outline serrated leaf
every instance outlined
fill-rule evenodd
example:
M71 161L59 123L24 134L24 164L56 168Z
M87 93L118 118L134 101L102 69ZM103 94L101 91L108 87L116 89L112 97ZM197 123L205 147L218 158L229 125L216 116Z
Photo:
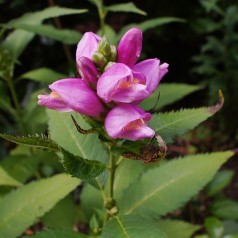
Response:
M101 238L134 238L156 238L154 237L163 238L167 238L167 235L162 231L160 229L156 221L155 221L149 217L143 216L139 216L130 215L126 216L114 216L114 218L107 222L104 227L102 231Z
M51 25L40 25L28 24L25 23L21 24L17 24L15 27L15 28L24 30L38 34L52 39L57 40L64 43L70 44L74 44L78 43L82 36L80 33L74 30L58 29L54 27Z
M167 237L168 238L174 238L174 237L176 233L176 238L186 238L191 237L194 232L200 228L200 226L196 225L186 222L179 220L160 220L158 223L159 228L166 233Z
M161 83L156 91L147 99L143 101L140 105L144 110L149 110L153 108L154 108L154 111L158 110L181 99L190 94L196 91L201 89L201 86L178 83L169 83L171 84L165 83ZM158 103L157 103L158 97L159 99ZM155 108L156 102L157 106Z
M0 185L9 186L18 186L22 185L22 184L13 178L0 166Z
M60 79L67 78L67 76L65 75L48 68L39 68L27 72L27 73L22 74L19 78L24 79L29 79L38 82L42 82L48 84L50 84Z
M208 118L212 116L214 114L222 107L224 100L223 96L222 95L220 91L220 100L215 106L198 108L194 109L183 109L179 111L163 113L154 114L152 119L149 124L151 128L155 130L155 132L159 134L166 142L167 143L171 143L175 137L179 136L192 129Z
M115 12L130 12L139 14L143 15L147 15L147 13L140 9L136 7L136 5L132 2L126 2L128 3L115 4L108 6L107 6L104 8L108 11Z
M48 229L48 230L36 233L35 235L31 236L33 238L87 238L87 236L81 233L75 232L69 229ZM24 238L26 238L30 236L24 236Z
M76 128L71 118L71 114L80 126L81 128L85 129L89 129L90 127L81 116L77 113L60 113L56 111L50 110L46 110L49 117L49 133L51 138L58 144L63 148L73 154L81 157L85 159L96 160L101 161L99 162L107 163L108 156L104 147L95 134L91 134L85 135L79 133Z
M2 138L18 144L22 144L27 146L31 146L43 149L55 150L57 151L59 150L59 146L53 141L49 138L45 136L37 136L21 137L17 137L9 135L4 134L0 134L1 139Z
M210 181L219 168L229 157L233 155L233 152L228 151L226 152L220 152L216 153L195 155L170 161L159 167L156 167L143 174L137 181L127 188L122 196L118 201L121 214L126 214L137 213L151 215L151 214L162 215L172 211L185 203L203 187L206 183Z
M0 237L14 238L21 235L23 231L35 222L37 218L41 217L46 212L50 210L58 201L64 197L79 185L80 181L76 179L64 174L60 174L50 178L28 184L5 196L0 200Z
M106 165L98 161L94 160L92 160L84 159L78 156L74 156L74 155L64 150L63 151L63 158L62 162L65 169L67 173L71 174L74 178L75 177L82 179L92 179L98 176L106 169Z

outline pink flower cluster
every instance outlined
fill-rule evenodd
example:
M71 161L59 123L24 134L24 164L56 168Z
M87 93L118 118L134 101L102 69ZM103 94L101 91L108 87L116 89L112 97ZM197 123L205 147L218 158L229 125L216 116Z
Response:
M168 72L168 63L160 64L160 60L156 59L148 59L136 64L141 52L142 46L142 31L137 28L133 28L127 31L120 41L116 51L115 47L108 44L105 38L101 38L92 32L86 32L77 47L76 56L77 68L81 78L70 78L59 80L48 86L52 91L50 95L38 95L38 104L53 109L64 112L69 111L75 111L98 120L105 120L105 127L106 131L110 137L115 139L119 138L131 140L138 140L154 136L155 132L147 125L152 116L137 106L140 102L148 97L154 92L163 76Z

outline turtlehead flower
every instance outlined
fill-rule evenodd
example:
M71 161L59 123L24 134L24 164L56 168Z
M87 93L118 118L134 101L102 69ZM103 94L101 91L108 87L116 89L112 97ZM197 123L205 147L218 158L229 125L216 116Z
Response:
M156 59L149 59L141 62L137 64L136 63L140 55L142 48L142 31L138 28L132 28L131 30L127 31L120 41L117 50L117 62L123 63L130 67L132 71L140 72L144 74L146 78L146 84L148 92L150 93L154 92L163 76L168 72L168 66L170 66L166 63L160 65L160 60Z
M137 106L130 104L120 104L114 108L108 113L106 118L105 121L105 128L109 136L115 139L119 138L124 139L133 140L133 141L142 139L150 137L150 138L154 137L155 133L152 129L147 126L148 121L152 119L150 118L152 117L150 113L145 112Z
M49 95L38 95L38 104L46 107L60 111L75 111L84 114L84 115L93 117L99 120L105 112L105 109L103 105L100 101L95 92L91 89L89 87L86 82L85 83L82 79L74 78L65 79L59 80L50 85L49 87L53 92Z

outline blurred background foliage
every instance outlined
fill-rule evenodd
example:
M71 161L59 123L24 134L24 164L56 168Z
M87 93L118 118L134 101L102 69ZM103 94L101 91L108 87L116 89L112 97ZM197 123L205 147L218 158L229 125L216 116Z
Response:
M175 145L170 146L171 157L175 154L184 154L199 152L230 149L238 147L238 131L237 127L238 113L238 4L237 0L182 0L178 1L166 0L152 0L144 1L134 0L133 4L147 13L147 15L122 12L111 12L107 15L106 22L119 35L125 25L133 23L140 23L147 20L162 17L175 17L180 19L172 21L168 24L148 28L144 35L142 59L158 57L162 62L170 63L169 72L162 81L168 83L184 83L198 85L204 90L199 90L179 101L172 106L167 106L163 110L214 104L217 100L218 90L221 89L225 98L225 104L219 113L203 125L176 141ZM10 23L9 27L1 29L0 62L0 78L8 78L13 76L17 94L20 104L25 109L20 123L18 117L14 117L15 113L11 108L15 101L10 95L10 88L4 80L0 80L0 132L11 134L34 134L46 131L47 123L47 117L44 109L37 106L37 96L42 88L54 81L67 75L73 76L76 72L74 59L75 55L76 43L84 32L91 31L96 32L101 28L96 7L86 0L55 0L41 1L19 0L0 0L0 24ZM236 219L238 206L232 199L238 199L237 189L238 185L237 171L238 165L237 160L231 160L226 166L225 170L221 171L200 195L194 198L190 204L173 214L174 218L182 216L190 221L204 223L203 232L209 234L196 237L225 237L233 231L238 234ZM71 31L69 37L66 31L64 37L55 32L54 37L46 37L53 29L38 29L44 31L44 34L37 34L16 58L4 45L5 39L12 32L12 28L27 29L31 23L38 20L30 18L29 22L9 22L28 12L35 12L54 5L77 9L88 9L87 13L45 19L43 23L61 29L74 30L74 35ZM33 177L49 176L62 169L50 154L46 156L39 153L34 164L30 164L29 175L23 173L19 180L23 182ZM20 147L8 157L10 162L3 161L2 166L11 170L16 162L19 150L28 160L28 153ZM11 149L13 145L5 141L1 144L0 151L1 158L5 157ZM105 5L128 2L121 0L109 1L105 0ZM18 161L26 169L26 160ZM30 31L37 31L31 27ZM15 170L22 170L19 166ZM114 33L110 32L113 39ZM12 43L17 44L17 39ZM2 189L1 193L7 192ZM209 209L204 211L204 207Z

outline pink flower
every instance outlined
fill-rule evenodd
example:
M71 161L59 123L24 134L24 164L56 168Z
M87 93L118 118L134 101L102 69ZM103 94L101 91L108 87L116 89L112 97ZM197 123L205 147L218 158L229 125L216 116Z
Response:
M38 98L39 99L38 104L46 107L60 111L72 111L72 110L97 119L100 119L105 112L105 109L103 105L100 101L95 92L91 89L89 87L82 79L74 78L70 78L66 79L58 80L48 87L53 91L50 95L39 95Z
M142 31L138 28L132 28L131 30L127 31L120 41L117 50L117 62L120 62L125 64L131 68L133 72L134 71L140 72L144 74L146 78L146 83L147 89L150 94L154 92L163 76L169 71L167 69L169 64L165 63L161 65L160 64L160 60L156 59L149 59L141 62L137 64L135 64L139 57L141 52L142 46Z
M145 112L137 106L130 104L120 104L114 108L108 113L106 118L105 121L105 128L109 136L115 139L119 138L123 139L134 140L132 141L143 139L148 137L152 138L155 134L155 133L152 129L147 126L148 121L151 120L151 115L152 114Z

